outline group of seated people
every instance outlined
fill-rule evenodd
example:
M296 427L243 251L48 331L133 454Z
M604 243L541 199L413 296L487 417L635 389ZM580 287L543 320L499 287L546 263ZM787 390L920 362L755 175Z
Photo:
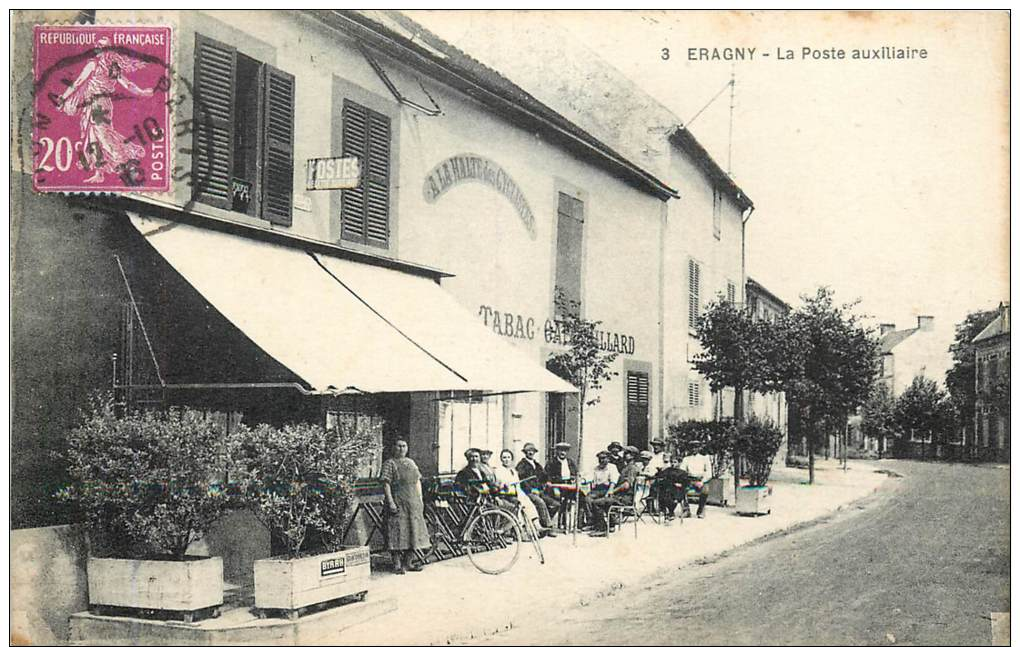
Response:
M455 481L458 489L467 494L488 493L503 499L514 498L522 514L536 521L542 536L557 533L557 513L570 502L578 502L578 525L602 534L608 530L608 510L614 506L624 507L634 505L636 496L640 505L653 505L668 519L674 517L677 505L681 505L681 515L691 517L686 492L695 491L698 503L697 516L703 519L707 497L704 484L712 475L709 457L697 454L678 460L665 451L665 441L654 438L651 452L615 442L596 454L598 464L586 475L582 475L580 492L576 487L578 470L575 461L569 457L570 445L564 442L556 444L553 458L544 466L535 459L539 449L532 443L526 443L522 449L524 456L514 467L514 452L508 448L501 451L498 466L489 466L492 451L470 447L465 453L467 465L456 474Z

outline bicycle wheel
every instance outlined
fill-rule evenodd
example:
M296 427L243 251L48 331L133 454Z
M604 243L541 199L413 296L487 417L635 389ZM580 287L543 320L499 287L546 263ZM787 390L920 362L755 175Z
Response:
M498 574L509 570L517 560L520 552L521 534L520 526L511 514L499 508L489 508L481 511L464 531L464 544L470 560L477 569L486 574Z

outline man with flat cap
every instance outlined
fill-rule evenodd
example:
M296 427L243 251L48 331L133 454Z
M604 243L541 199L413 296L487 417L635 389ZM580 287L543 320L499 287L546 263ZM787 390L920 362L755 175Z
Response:
M609 462L616 466L617 470L622 469L624 462L622 453L623 451L623 447L621 443L617 441L613 441L606 447L609 454Z
M561 484L573 485L578 472L576 464L568 455L571 445L566 442L559 442L554 446L555 452L553 458L546 464L546 473L552 485ZM566 492L553 488L553 496L561 500L572 500L576 497L573 490ZM584 508L582 502L582 511Z
M494 492L498 490L498 485L493 474L482 465L480 455L480 450L476 448L469 448L464 453L467 463L456 475L455 481L461 492L469 496L473 497L480 493Z
M537 508L542 523L551 525L552 516L559 510L559 501L545 492L545 487L549 482L549 478L541 463L536 460L538 449L532 442L526 442L522 449L523 457L519 462L516 467L521 483L521 488Z

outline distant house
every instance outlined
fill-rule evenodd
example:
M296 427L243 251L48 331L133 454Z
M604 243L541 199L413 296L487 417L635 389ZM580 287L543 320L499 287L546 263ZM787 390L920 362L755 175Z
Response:
M981 459L1008 462L1010 457L1009 406L996 406L1003 399L996 396L996 391L1002 388L1000 382L1004 380L1008 398L1008 384L1010 365L1010 304L1000 304L998 316L973 339L975 350L975 388L976 398L973 434L963 442L974 447L974 456Z
M776 423L783 432L786 438L776 457L776 461L785 461L790 437L788 404L784 393L774 393L762 394L749 391L746 396L747 400L746 412L760 419L769 419ZM773 320L788 313L792 307L752 278L748 277L745 287L746 299L746 306L755 320Z
M889 323L880 324L880 359L878 380L885 385L891 398L896 399L908 388L916 377L925 377L944 387L945 372L949 367L951 359L943 339L936 334L934 316L917 316L917 327L897 331L895 324ZM879 450L878 439L862 437L858 428L852 432L851 443L875 451ZM920 456L922 438L919 433L916 437L912 433L907 446L909 453L913 454L913 445L917 443L917 452ZM883 446L880 451L884 452L889 448Z

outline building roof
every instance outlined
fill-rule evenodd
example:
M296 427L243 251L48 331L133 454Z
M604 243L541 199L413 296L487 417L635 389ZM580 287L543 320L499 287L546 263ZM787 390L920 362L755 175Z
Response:
M753 208L753 202L718 164L685 126L679 124L669 134L669 140L693 158L715 185L732 198L742 210Z
M786 302L767 289L761 284L749 276L746 282L748 288L764 295L783 308L788 312L792 307Z
M971 342L976 343L997 337L997 336L1010 333L1009 303L1001 306L999 315L988 324Z
M902 330L894 330L881 337L880 342L880 354L886 354L891 352L899 344L919 330L918 328L913 328Z
M488 107L505 119L526 129L538 131L582 159L588 159L630 184L663 199L680 197L676 190L552 108L543 103L501 74L473 58L404 15L396 12L316 10L312 13L325 23L357 38L361 41L459 90Z

